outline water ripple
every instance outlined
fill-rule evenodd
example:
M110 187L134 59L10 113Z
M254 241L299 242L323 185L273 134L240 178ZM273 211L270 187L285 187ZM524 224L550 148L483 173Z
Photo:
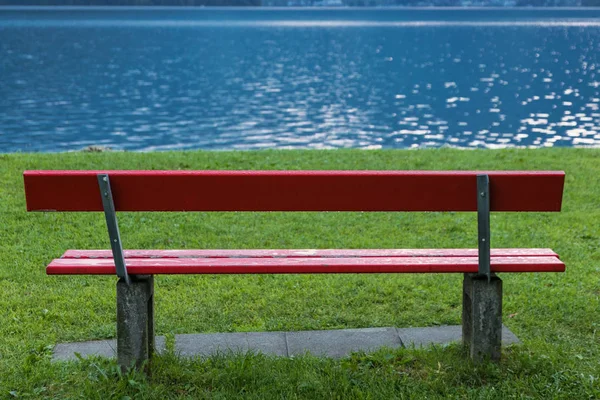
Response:
M600 24L597 16L536 20L529 15L517 20L479 21L460 19L441 22L440 16L413 20L390 20L390 10L366 10L367 18L336 11L309 19L274 19L263 13L255 20L248 19L224 26L226 19L198 20L180 10L177 19L170 10L163 19L156 16L86 19L78 14L67 23L68 11L49 17L23 18L0 16L0 152L75 150L93 144L128 150L306 148L409 148L436 147L485 148L569 146L600 146ZM139 24L153 29L134 29Z

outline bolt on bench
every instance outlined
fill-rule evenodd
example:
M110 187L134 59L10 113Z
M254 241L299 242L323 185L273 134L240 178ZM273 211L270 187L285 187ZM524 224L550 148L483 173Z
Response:
M556 171L176 171L24 171L27 211L104 212L112 250L69 250L47 266L47 275L116 274L119 279L117 283L117 346L118 362L122 368L139 367L152 356L154 345L154 274L285 274L318 273L464 273L462 323L463 341L469 348L470 357L476 361L487 358L500 359L502 316L502 282L496 273L537 272L563 272L566 266L551 249L490 249L490 212L541 212L560 211L564 182L564 172ZM246 211L261 212L276 211L449 212L478 212L478 248L466 249L232 250L123 250L115 211Z

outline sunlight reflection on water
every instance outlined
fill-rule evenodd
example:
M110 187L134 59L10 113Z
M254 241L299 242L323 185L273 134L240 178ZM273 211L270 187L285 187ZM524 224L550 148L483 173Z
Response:
M530 10L521 19L481 20L444 20L443 10L429 13L430 19L406 20L406 16L396 18L390 10L369 10L368 19L341 11L323 11L313 17L294 19L292 10L283 18L252 17L252 11L236 11L237 20L221 10L221 19L209 19L206 13L170 10L164 18L146 11L133 17L105 9L95 19L80 11L16 16L0 15L0 152L76 150L89 145L103 145L126 150L306 148L411 148L447 146L465 148L541 147L556 146L600 146L600 78L597 74L600 39L600 20L583 12L562 18L536 20Z

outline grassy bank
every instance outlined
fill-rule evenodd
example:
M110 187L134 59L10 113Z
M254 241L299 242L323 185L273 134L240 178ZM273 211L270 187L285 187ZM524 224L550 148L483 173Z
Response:
M438 398L600 398L600 150L564 149L477 151L440 150L408 151L311 151L120 153L17 154L0 156L0 398L120 398L124 396L144 398L238 398ZM503 362L474 368L466 362L459 345L425 350L410 349L360 354L338 361L305 356L292 359L271 358L260 355L225 355L206 360L179 360L171 352L157 358L151 379L138 375L120 376L111 360L93 359L70 363L50 363L51 348L57 342L115 338L115 279L111 277L46 277L44 266L69 248L109 248L102 214L25 213L22 173L26 169L508 169L565 170L567 175L562 213L496 214L492 216L493 247L552 247L568 265L566 274L504 274L504 322L524 343L504 349ZM157 333L171 336L178 333L325 329L385 326L425 326L460 323L460 275L307 275L293 276L159 276L156 283ZM408 248L476 247L476 215L457 213L265 213L164 214L122 213L119 221L125 248Z

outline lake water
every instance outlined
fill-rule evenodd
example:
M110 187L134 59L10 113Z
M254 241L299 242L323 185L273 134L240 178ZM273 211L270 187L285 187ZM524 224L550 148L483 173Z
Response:
M92 144L126 150L304 148L404 148L449 146L467 148L570 146L600 146L600 10L502 9L315 9L87 8L0 8L0 152L77 150Z

